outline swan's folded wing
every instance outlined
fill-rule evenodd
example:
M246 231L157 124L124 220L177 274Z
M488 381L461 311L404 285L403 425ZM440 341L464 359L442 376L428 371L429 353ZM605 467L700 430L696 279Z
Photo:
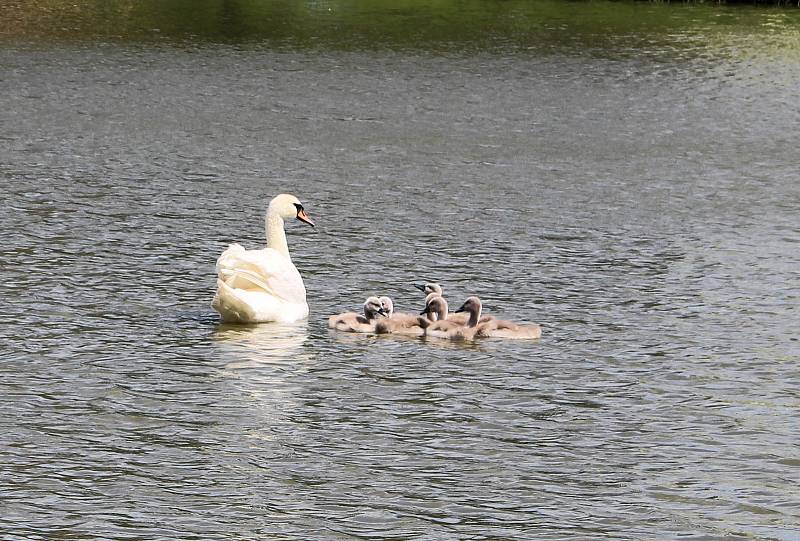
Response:
M269 248L261 250L245 250L241 245L233 244L218 258L216 267L218 278L226 283L229 287L253 291L262 291L270 295L292 303L304 303L306 299L306 293L302 279L290 259L279 252Z

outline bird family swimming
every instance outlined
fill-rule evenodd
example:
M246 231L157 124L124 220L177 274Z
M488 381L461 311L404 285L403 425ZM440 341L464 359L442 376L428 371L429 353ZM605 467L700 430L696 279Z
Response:
M519 324L482 314L482 301L476 296L468 297L458 310L450 314L447 300L442 296L443 290L439 284L432 283L416 287L426 293L425 308L419 315L399 313L394 313L394 305L392 299L386 296L380 297L381 305L386 316L375 321L374 330L375 334L393 334L453 340L468 341L480 338L536 339L541 336L541 326L533 324Z
M291 194L280 194L270 199L265 218L266 249L247 250L238 243L231 244L219 257L216 264L217 290L211 305L220 315L223 322L246 323L279 322L288 323L306 318L309 312L304 283L290 257L285 230L285 219L296 219L313 227L314 223L308 215L299 199ZM387 296L367 298L363 306L364 315L351 312L329 317L329 327L342 331L385 334L398 334L466 340L479 337L516 338L539 338L542 329L537 325L522 325L481 314L481 300L470 296L456 313L449 313L442 287L437 282L415 286L426 294L425 308L421 314L395 313L392 299Z

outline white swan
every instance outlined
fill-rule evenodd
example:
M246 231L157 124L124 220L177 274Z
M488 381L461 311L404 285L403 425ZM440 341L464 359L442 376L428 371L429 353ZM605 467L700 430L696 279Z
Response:
M284 220L295 218L314 227L313 222L308 216L299 200L294 195L282 194L271 199L266 214L266 228L267 248L258 250L245 250L240 244L231 244L218 259L216 265L218 288L211 305L222 317L224 322L247 323L276 322L289 323L308 317L308 308L303 280L291 260L284 230Z

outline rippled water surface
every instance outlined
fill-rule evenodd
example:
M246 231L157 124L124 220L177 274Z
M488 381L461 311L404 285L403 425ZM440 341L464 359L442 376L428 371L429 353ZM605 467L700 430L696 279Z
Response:
M800 17L796 11L678 5L532 2L357 6L333 1L282 14L282 3L210 2L192 11L181 2L52 3L10 2L0 30L0 164L2 315L0 339L0 536L4 539L587 539L800 540L799 381L800 194L797 145L800 122ZM288 225L290 248L308 289L311 316L299 325L221 326L211 308L215 259L230 241L263 245L265 201L283 190L300 195L318 228ZM341 334L326 329L327 314L357 309L367 294L390 294L405 311L421 307L417 282L439 280L453 303L477 293L491 312L544 325L544 336L534 343L487 341L466 345Z

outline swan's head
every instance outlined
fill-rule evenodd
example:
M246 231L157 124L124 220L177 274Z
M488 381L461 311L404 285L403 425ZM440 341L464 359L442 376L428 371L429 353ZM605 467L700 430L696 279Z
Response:
M479 298L475 296L472 296L467 298L460 308L456 310L457 313L462 312L468 312L472 314L476 313L480 314L482 308L482 304Z
M387 296L383 296L379 298L384 313L387 317L391 317L393 313L393 302L391 298Z
M314 223L307 214L302 204L298 198L290 194L280 194L272 199L269 204L268 212L276 213L285 220L295 218L298 220L314 227Z
M367 298L363 306L365 316L369 319L373 319L380 315L386 316L386 314L383 308L381 301L378 297L372 296Z
M426 304L425 309L420 314L425 316L432 321L442 320L446 319L448 312L448 305L446 300L439 295L434 295Z
M416 288L424 292L426 296L430 295L431 293L435 293L439 295L443 295L443 290L441 286L437 283L427 283L423 285L415 284Z
M426 295L425 302L426 307L427 305L433 298L437 297L441 297L441 295L439 293L433 292Z

